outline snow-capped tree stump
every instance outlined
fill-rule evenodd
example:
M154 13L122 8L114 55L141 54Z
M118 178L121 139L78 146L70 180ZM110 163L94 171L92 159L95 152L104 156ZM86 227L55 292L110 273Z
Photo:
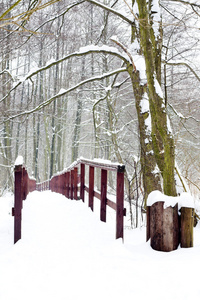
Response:
M184 248L193 247L193 234L194 216L194 209L192 208L186 207L182 207L181 210L181 239L180 244L181 242L181 247Z
M147 201L148 210L147 227L147 238L149 237L151 241L151 247L156 250L163 251L171 251L177 249L179 244L183 248L193 247L193 234L194 212L194 201L192 197L189 193L183 193L179 196L175 197L171 197L163 194L159 191L154 191L149 194ZM178 214L178 213L180 213L180 218Z
M179 232L178 209L178 204L173 207L170 206L166 208L164 208L164 204L161 200L161 202L157 202L150 206L150 231L151 247L155 250L167 252L177 249L177 248L179 244Z

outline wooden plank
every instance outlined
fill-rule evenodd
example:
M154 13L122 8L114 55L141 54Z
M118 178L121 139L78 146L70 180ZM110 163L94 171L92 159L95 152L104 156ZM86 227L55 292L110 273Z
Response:
M116 203L108 199L107 198L107 202L106 200L108 206L116 211L117 207Z
M150 230L151 246L154 250L168 252L177 249L177 248L179 244L179 238L178 205L171 207L171 206L164 209L162 200L153 204L150 208Z
M124 172L125 168L125 166L124 165L120 165L117 163L108 162L102 161L104 162L98 161L85 159L81 159L77 162L80 163L82 163L86 165L102 169L106 170L115 171Z
M174 250L174 215L173 213L174 207L171 207L171 206L164 209L163 210L163 223L162 236L163 234L162 241L163 239L162 246L162 251L167 252ZM178 213L177 214L178 216Z
M80 170L81 168L80 181L80 185L81 183L80 188L80 200L81 198L84 203L85 199L84 194L85 186L85 164L81 164Z
M193 235L194 217L194 209L192 208L182 207L181 210L181 239L180 243L182 248L186 248L193 247Z
M36 190L36 180L32 179L29 178L29 192L34 192L32 191Z
M63 173L64 174L60 174L60 194L65 195L65 174Z
M23 206L23 200L25 200L28 194L28 190L27 181L28 175L26 170L24 166L22 169L22 208Z
M69 198L69 194L70 190L69 191L70 185L70 172L67 172L66 175L66 197Z
M116 239L121 238L123 239L123 234L124 220L123 216L124 218L124 173L122 169L122 172L117 171L117 178L116 197Z
M85 185L85 191L89 193L89 187Z
M94 168L93 166L89 166L89 206L93 212L93 207L94 191Z
M106 205L107 189L107 170L101 169L101 198L100 215L100 220L104 222L106 222Z
M64 184L63 189L63 194L66 198L67 197L66 193L67 195L67 173L66 171L63 175L63 186Z
M150 238L150 208L151 207L147 206L146 211L146 240L147 242Z
M74 199L77 200L78 200L77 189L78 191L77 187L78 181L78 169L76 166L74 169L73 175L74 173Z
M95 191L94 192L94 197L100 200L101 200L101 194L99 192Z
M151 243L151 247L155 250L162 251L162 242L163 238L162 231L162 224L163 206L163 202L155 202L150 208L150 231Z
M116 210L116 203L112 201L106 197L106 205L107 205L111 208L115 210ZM95 191L94 192L94 197L100 200L101 200L101 194L99 192Z
M16 243L20 238L21 240L21 218L22 200L22 181L23 177L22 170L22 166L15 166L15 175L14 200L14 243Z
M70 175L70 197L72 201L74 198L74 185L73 187L74 183L74 170L71 170Z
M174 208L173 211L173 250L176 250L178 247L180 243L180 223L179 218L178 203L177 203Z

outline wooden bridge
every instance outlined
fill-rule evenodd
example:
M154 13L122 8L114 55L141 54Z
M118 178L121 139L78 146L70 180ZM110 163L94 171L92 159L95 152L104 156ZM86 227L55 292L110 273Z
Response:
M126 211L124 207L124 176L125 166L120 164L97 160L90 160L82 158L72 164L67 168L61 172L55 175L49 180L40 183L36 183L36 180L29 177L26 169L21 160L15 164L15 170L14 207L11 214L14 216L14 244L21 238L22 214L23 202L27 197L28 193L36 190L39 191L51 190L53 192L59 193L72 200L81 200L85 203L85 192L88 192L88 205L93 211L94 197L98 198L100 201L100 220L106 223L106 207L108 206L116 211L116 239L121 238L123 239L123 218L126 214ZM116 201L109 200L107 194L108 187L107 174L108 170L116 173ZM96 191L94 187L95 177L95 169L100 169L101 175L100 192ZM86 183L86 166L88 169L88 181L89 183L87 187Z

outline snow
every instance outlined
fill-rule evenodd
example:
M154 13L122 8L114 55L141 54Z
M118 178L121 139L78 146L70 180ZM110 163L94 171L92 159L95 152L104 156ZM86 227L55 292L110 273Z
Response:
M141 113L143 114L148 112L149 114L149 102L147 93L145 92L143 96L141 102L140 100Z
M105 45L99 46L90 44L90 45L85 46L80 48L79 51L79 53L86 53L91 51L100 52L104 51L110 53L118 55L122 58L124 58L124 60L129 60L127 55L121 53L121 51L120 53L116 47L112 47Z
M195 275L200 267L199 253L200 249L200 228L194 228L194 248L180 249L170 252L155 252L145 240L145 228L131 230L125 229L124 244L121 239L115 241L113 224L110 220L113 216L108 212L108 223L99 222L99 211L92 212L84 202L67 200L64 196L47 191L40 193L36 191L29 194L23 205L22 228L22 239L13 246L13 218L10 213L14 196L0 198L0 299L5 300L19 299L24 300L46 299L50 300L103 299L142 299L166 300L173 299L180 300L198 299L200 292L199 277Z
M154 174L160 174L160 170L157 164L156 165L153 171L151 172ZM153 156L153 152L151 149L152 154Z
M154 31L155 37L158 37L160 35L159 31L160 21L161 23L160 8L159 1L157 0L153 0L152 5L151 11L155 13L152 14L153 18L153 26L152 26Z
M148 96L146 92L145 92L143 96L143 97L140 102L141 112L142 114L147 113L149 113L148 117L145 120L146 131L146 135L149 135L150 136L152 127L151 126L151 116L150 112ZM145 142L148 143L149 143L149 139L145 139ZM152 137L148 137L150 138Z
M162 99L164 98L163 95L163 93L160 85L155 77L154 78L154 83L156 92L158 96Z
M15 166L23 165L23 157L19 155L16 160L15 162Z
M149 135L151 134L151 116L149 112L149 116L145 119L145 126L147 127L146 130L146 134Z
M139 11L138 6L136 1L135 0L133 7L133 12L135 15L139 15Z
M140 74L140 80L145 84L147 83L146 68L145 60L143 56L138 54L139 50L140 50L140 46L137 40L133 40L135 41L129 45L128 50L128 51L131 55L134 63L137 70Z
M172 130L170 120L168 114L167 117L167 127L168 133L172 133Z
M66 89L62 88L61 88L57 95L61 95L66 93L68 91Z
M143 56L136 54L133 56L133 60L135 64L137 71L139 71L140 75L140 79L143 83L144 84L148 83L147 82L146 70L146 66L145 61Z
M157 190L150 193L147 200L147 206L151 206L155 203L160 201L164 203L164 208L166 208L170 206L173 207L178 203L178 209L182 209L180 208L183 207L194 208L194 200L190 193L183 193L179 196L175 197L165 195L160 192L160 191Z

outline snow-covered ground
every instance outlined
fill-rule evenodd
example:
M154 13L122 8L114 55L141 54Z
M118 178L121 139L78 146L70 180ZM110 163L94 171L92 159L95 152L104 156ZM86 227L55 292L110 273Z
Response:
M47 191L42 193L36 192L29 194L23 208L22 239L13 246L13 218L11 214L11 208L13 204L13 197L0 197L0 300L32 300L50 300L109 299L133 299L174 300L199 299L200 295L199 273L200 267L200 227L194 229L194 247L189 249L181 249L168 253L158 252L151 249L149 243L145 243L145 229L125 230L124 244L121 240L115 240L115 231L113 227L113 222L104 223L100 222L97 213L92 213L85 202L68 200L64 196Z

